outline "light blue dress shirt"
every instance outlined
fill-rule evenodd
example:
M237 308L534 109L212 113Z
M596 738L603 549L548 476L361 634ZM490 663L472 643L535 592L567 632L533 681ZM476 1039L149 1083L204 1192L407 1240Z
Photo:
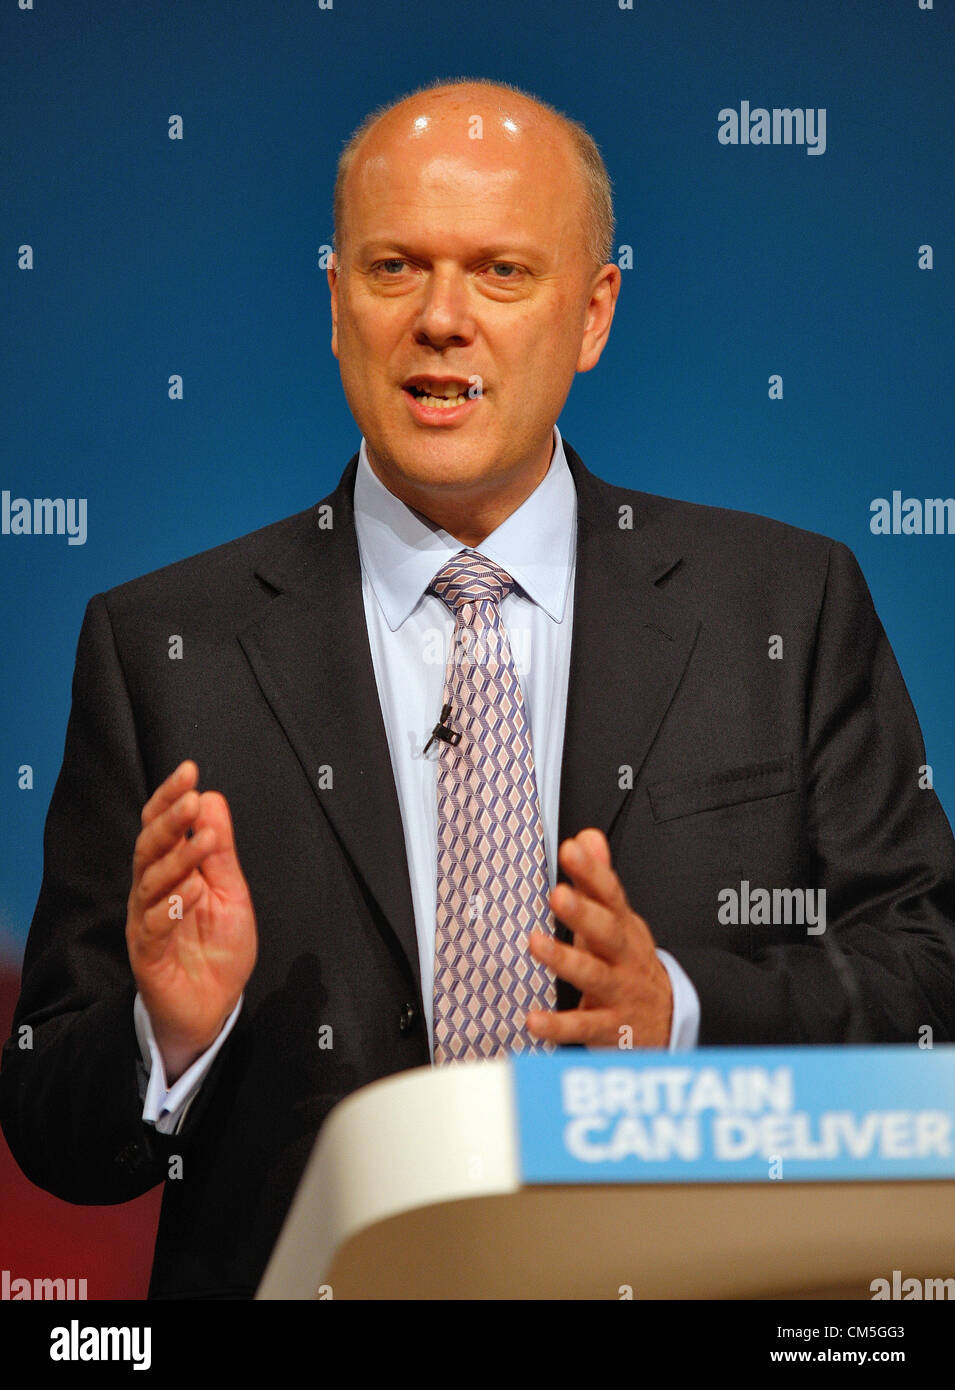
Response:
M354 507L367 629L404 832L417 934L422 993L431 1044L436 900L438 747L422 753L441 711L447 655L455 619L444 601L426 591L435 574L465 545L398 500L372 471L362 439L355 483ZM533 493L476 548L514 577L517 587L503 598L499 609L521 682L531 734L550 886L556 884L559 791L570 660L576 556L576 492L557 427L549 471ZM137 997L134 1013L147 1080L144 1119L168 1133L176 1128L240 1011L241 1001L211 1048L168 1090L146 1011ZM696 1046L701 1008L696 991L679 964L665 951L657 952L673 987L674 1006L669 1047L674 1050Z

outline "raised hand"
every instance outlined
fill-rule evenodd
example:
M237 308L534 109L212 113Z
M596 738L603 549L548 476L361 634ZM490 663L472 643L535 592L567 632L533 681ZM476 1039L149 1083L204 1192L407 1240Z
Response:
M135 844L132 885L127 908L126 941L132 970L162 1055L170 1085L214 1040L237 1003L254 966L257 948L256 922L249 890L238 861L229 806L221 793L196 791L199 773L196 763L187 759L159 786L142 811L142 829Z
M557 884L549 897L553 912L574 934L573 945L564 944L539 931L530 933L529 950L540 961L582 992L577 1009L559 1012L529 1011L526 1024L533 1036L560 1044L584 1044L597 1047L619 1047L624 1028L630 1046L667 1047L673 1010L672 990L666 969L660 961L648 924L631 908L622 885L612 866L607 838L598 829L587 828L561 844L558 860L575 885Z

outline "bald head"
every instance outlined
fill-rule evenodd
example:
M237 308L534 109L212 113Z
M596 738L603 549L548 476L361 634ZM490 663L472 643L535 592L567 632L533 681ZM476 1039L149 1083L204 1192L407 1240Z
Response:
M516 160L544 160L565 197L572 192L576 205L576 222L585 256L594 269L608 262L612 254L614 220L610 180L596 144L585 128L548 104L511 85L482 80L466 79L430 85L370 113L350 138L339 159L334 192L334 235L336 258L339 264L348 229L348 207L357 182L372 183L385 172L388 146L418 151L423 160L473 153L480 140L490 159L499 158L503 171ZM435 174L440 178L440 164L435 164Z

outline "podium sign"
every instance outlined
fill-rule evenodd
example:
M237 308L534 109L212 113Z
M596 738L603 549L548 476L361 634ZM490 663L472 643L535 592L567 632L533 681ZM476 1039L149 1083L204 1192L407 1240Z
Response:
M955 1178L955 1046L926 1049L899 1047L708 1049L687 1053L564 1050L543 1056L517 1056L513 1060L522 1181L528 1183L719 1182L877 1180Z
M871 1297L875 1279L949 1276L955 1223L955 1047L914 1047L703 1049L683 1053L566 1050L514 1058L416 1069L371 1084L341 1102L324 1123L256 1298L619 1298L621 1288L636 1298Z

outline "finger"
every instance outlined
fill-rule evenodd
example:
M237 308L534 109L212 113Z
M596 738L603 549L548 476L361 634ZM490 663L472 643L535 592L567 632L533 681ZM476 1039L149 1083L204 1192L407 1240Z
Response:
M526 1028L535 1038L561 1045L617 1046L618 1032L615 1013L608 1009L574 1009L562 1011L531 1010L526 1017Z
M613 864L608 841L603 832L593 827L588 827L578 832L574 839L600 863L608 865Z
M629 954L631 946L627 934L627 918L623 915L615 914L567 884L557 884L550 894L549 901L554 915L574 933L575 938L596 956L611 964L618 964Z
M196 823L197 833L208 829L214 832L215 841L211 851L207 852L202 862L202 873L211 889L225 896L234 896L246 892L246 883L239 864L235 846L234 829L228 804L223 794L216 792L207 792L200 795L200 808Z
M181 887L181 906L174 911L172 900L155 904L143 917L135 934L127 933L127 944L130 962L141 991L146 982L142 972L152 966L168 966L171 960L181 960L178 934L187 913L191 911L203 890L203 879L196 871ZM175 937L176 944L170 956L170 940Z
M145 912L159 900L178 890L179 886L213 849L215 844L215 834L207 828L200 831L190 839L182 839L164 856L147 867L140 880L136 894L140 911Z
M203 875L197 870L193 870L185 881L179 885L177 891L182 901L181 906L184 913L191 909L201 897L207 886Z
M185 760L164 780L145 804L141 814L141 822L144 827L149 824L180 797L182 793L196 786L198 781L198 766L193 760Z
M161 956L165 948L167 938L180 927L185 916L199 900L206 887L203 877L197 870L192 870L183 882L175 884L169 893L156 901L142 914L137 928L127 935L132 956L144 961Z
M534 931L529 936L528 943L531 954L559 977L577 988L581 994L593 995L600 1003L613 1004L615 993L613 972L609 966L590 952L563 943L540 931Z
M618 876L610 864L608 849L606 859L595 856L587 846L591 841L582 842L580 836L565 840L560 849L559 862L576 887L615 913L623 912L629 908L628 900ZM600 835L595 830L592 835Z
M133 884L138 882L148 867L168 853L183 837L186 831L194 824L200 810L200 794L189 788L178 800L161 812L140 832L134 848L133 863Z

